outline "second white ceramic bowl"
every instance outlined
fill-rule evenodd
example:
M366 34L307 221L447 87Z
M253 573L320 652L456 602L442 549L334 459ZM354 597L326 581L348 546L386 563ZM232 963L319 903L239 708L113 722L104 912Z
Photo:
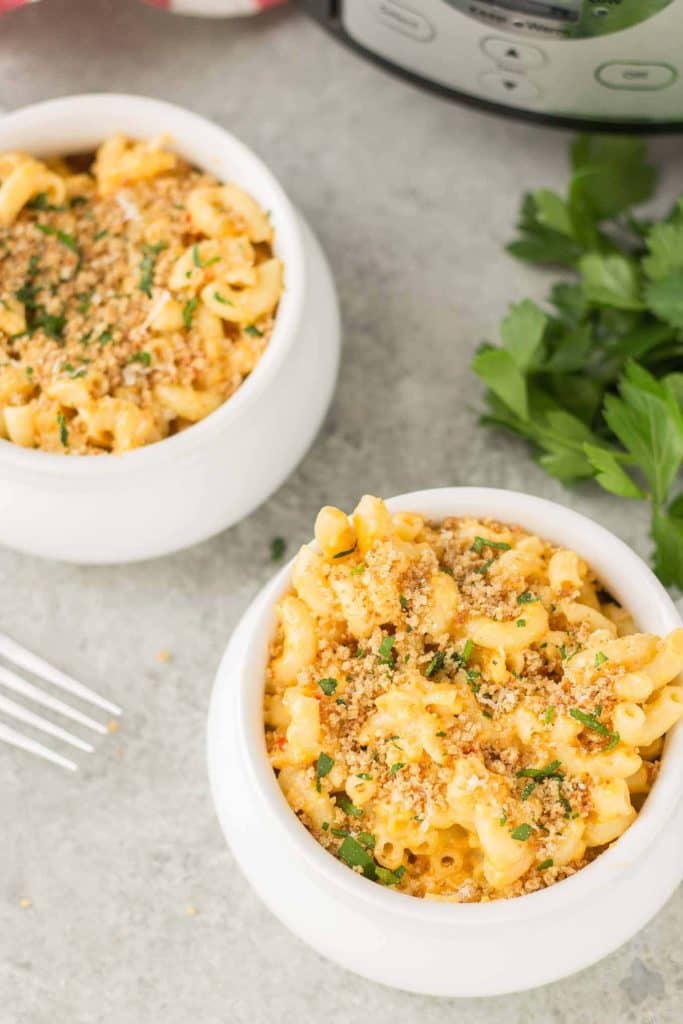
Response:
M680 724L668 737L660 775L636 821L612 847L575 875L551 887L523 897L484 904L452 904L424 901L379 886L355 874L316 843L286 803L268 761L263 730L263 691L269 644L275 627L275 604L290 585L290 566L286 566L258 596L236 630L217 675L208 721L208 766L214 801L223 831L242 870L270 909L293 931L322 954L357 973L395 987L433 995L488 996L538 986L588 966L625 942L663 905L683 877L683 804L680 798L683 773L683 730ZM587 518L551 502L520 493L484 488L447 488L403 495L388 501L391 511L412 510L436 521L450 515L472 514L517 523L530 531L578 552L593 568L609 591L632 613L641 630L664 634L682 624L673 603L650 569L619 539Z
M82 563L124 562L162 555L205 539L244 517L262 502L286 479L312 442L332 398L338 365L340 334L338 306L331 276L321 249L271 173L255 155L230 133L193 113L168 103L137 96L101 94L66 97L25 108L0 119L0 151L23 150L39 156L91 151L107 136L120 132L139 139L170 133L174 149L195 165L242 186L270 211L275 233L275 251L285 264L285 287L269 346L252 374L228 401L205 419L173 437L122 455L66 456L25 449L0 439L0 543L37 555Z

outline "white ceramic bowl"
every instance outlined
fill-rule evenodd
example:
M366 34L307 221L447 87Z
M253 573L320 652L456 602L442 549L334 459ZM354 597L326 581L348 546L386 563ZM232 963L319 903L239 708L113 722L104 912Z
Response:
M310 835L286 803L268 761L264 739L262 704L268 649L275 625L274 605L290 584L290 563L264 588L243 618L227 650L216 679L208 721L208 767L216 809L226 837L241 868L263 900L290 929L325 956L366 977L395 987L433 995L480 996L506 993L544 984L591 964L627 941L665 902L682 879L683 804L680 799L683 770L683 730L679 725L668 738L659 778L636 821L613 846L577 874L549 888L519 898L483 904L448 904L420 900L366 881L325 851ZM391 510L413 510L437 521L449 515L474 514L516 523L552 541L575 550L592 566L613 595L631 611L640 629L662 634L681 625L675 606L653 573L622 541L589 519L549 501L516 492L482 488L447 488L402 495L387 502Z
M208 417L178 435L123 455L65 456L26 449L0 439L0 543L37 555L84 563L123 562L162 555L207 538L249 514L283 482L311 444L332 397L337 370L340 334L338 307L330 272L319 246L270 172L250 150L222 128L174 105L142 97L108 94L65 97L25 108L0 119L0 150L24 150L39 156L92 150L108 135L118 132L141 138L170 133L173 147L192 163L246 188L271 215L275 231L275 251L285 264L285 288L269 345L255 370L232 397Z

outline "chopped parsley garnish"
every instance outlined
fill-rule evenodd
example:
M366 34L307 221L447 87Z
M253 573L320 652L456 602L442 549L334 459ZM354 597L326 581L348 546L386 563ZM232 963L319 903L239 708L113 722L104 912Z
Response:
M281 560L284 555L286 548L286 542L284 538L280 536L275 536L270 543L270 554L271 560L275 562Z
M130 357L129 362L130 363L138 362L139 363L146 367L149 367L151 363L151 356L149 352L145 351L140 351L135 353Z
M66 325L66 318L62 315L49 314L43 306L38 306L33 320L32 327L42 329L47 335L60 344L64 343L63 334Z
M540 597L533 595L530 591L525 591L517 596L517 604L521 604L519 605L534 603L540 601Z
M516 625L518 628L522 628L526 627L526 620L522 618L521 618L516 621Z
M549 706L544 713L543 718L543 722L547 724L551 724L555 720L556 712L554 706Z
M581 723L585 727L605 737L611 736L612 734L608 727L597 718L595 714L584 712L577 708L571 708L569 711L570 716Z
M108 329L103 330L97 339L100 345L103 346L109 342L113 340L113 333L111 329L107 328Z
M338 852L339 858L350 867L360 867L365 877L373 880L377 877L376 872L377 868L374 859L360 843L351 836L347 836L343 841Z
M357 777L366 781L368 781L372 780L373 776L370 774L366 772L360 772L362 773L357 773L356 777Z
M347 703L344 699L340 698L336 698L335 700L335 704L345 706L346 708L347 704Z
M442 738L446 737L447 735L446 731L441 730L436 733L436 736Z
M393 636L388 635L383 638L378 650L378 656L381 662L394 668L395 662L395 653L393 649L394 648L395 640Z
M399 602L400 606L403 611L408 611L409 607L408 601L404 594L399 594Z
M264 332L259 329L259 328L252 324L245 327L244 330L247 335L254 337L263 337Z
M507 822L508 818L507 811L503 809L503 813L502 815L499 819L499 824L502 828Z
M329 830L330 826L329 822L325 821L324 821L321 826L323 831L327 831Z
M108 229L102 229L95 233L94 237L94 241L98 241L108 236Z
M363 648L359 646L356 651L355 656L355 657L359 659L364 658L366 654L366 650Z
M480 566L475 570L479 574L485 574L494 562L496 560L492 557L487 560Z
M230 306L234 306L234 303L230 300L221 295L218 291L214 291L213 296L215 300L221 304Z
M60 412L57 415L57 423L59 427L59 431L60 441L63 447L68 447L69 443L69 438L67 426L64 414Z
M389 772L389 776L392 777L398 773L401 769L405 767L405 763L401 762L396 762L390 767Z
M469 661L474 648L474 644L471 638L468 638L465 643L462 652L455 652L451 655L451 659L461 668L465 668Z
M79 305L77 307L78 312L85 315L89 312L91 304L93 292L83 292L77 293L76 297L79 301Z
M182 312L182 318L184 327L189 330L191 328L192 322L199 300L197 296L193 296L183 307Z
M507 543L494 541L480 536L476 536L472 544L470 549L480 555L485 547L498 550L506 551L511 549L511 545Z
M153 245L142 245L143 256L140 265L141 275L138 288L150 298L152 294L153 281L157 256L166 248L166 243L161 241Z
M55 236L59 242L71 251L77 254L79 251L77 242L74 236L50 225L38 224L35 226L45 235Z
M382 884L387 886L397 884L400 880L405 872L405 867L402 865L393 871L377 864L376 869L377 880Z
M201 269L212 265L220 261L220 256L213 257L203 262L200 255L198 243L193 246L192 255L193 262L196 267Z
M509 831L512 838L518 841L527 841L530 837L533 831L533 826L527 823L524 823Z
M545 779L564 779L564 774L559 771L561 763L559 760L553 760L542 768L528 768L522 769L516 772L516 778L530 778L539 781Z
M574 818L578 816L573 810L571 803L566 797L563 792L560 784L558 787L558 799L563 808L565 813L564 817L567 819Z
M609 659L603 652L599 651L595 654L594 665L597 669Z
M346 794L340 794L336 799L337 804L347 816L360 817L363 815L363 811L360 807L355 806Z
M62 365L61 370L67 374L72 379L78 379L83 377L86 375L87 369L83 366L77 370L71 363L67 362Z
M350 576L354 576L362 574L366 570L366 565L364 562L360 562L359 564L351 568L349 574Z
M334 765L334 759L322 751L318 757L315 767L316 787L317 791L321 792L320 780L327 775L328 775Z
M332 828L330 831L334 836L342 838L345 837L350 836L350 831L347 829Z
M481 675L480 671L472 669L467 669L466 673L468 684L470 688L475 695L481 690L481 683L477 682Z
M547 779L551 779L561 783L564 779L564 774L559 770L561 762L557 759L542 768L528 768L522 769L516 772L516 778L526 778L532 780L525 786L520 799L525 802L532 794L539 783Z
M347 556L351 554L356 550L357 546L357 541L355 541L352 547L348 549L338 552L333 555L333 559L340 559Z
M536 868L540 871L543 871L553 866L554 862L553 858L547 858L538 864Z
M431 661L427 668L426 673L427 678L431 678L439 671L443 668L445 660L445 652L441 651L437 651Z
M48 195L46 192L39 193L28 202L26 204L27 208L44 212L52 211L55 212L63 212L66 208L62 205L55 205L50 203Z
M374 837L367 833L361 833L355 837L347 835L344 839L338 851L339 858L351 868L360 867L364 876L369 879L385 885L394 885L398 883L405 872L405 868L401 866L394 871L392 871L377 864L368 850L374 847ZM372 846L367 842L372 839Z
M333 695L338 685L336 678L324 678L319 680L318 684L323 693L327 696Z

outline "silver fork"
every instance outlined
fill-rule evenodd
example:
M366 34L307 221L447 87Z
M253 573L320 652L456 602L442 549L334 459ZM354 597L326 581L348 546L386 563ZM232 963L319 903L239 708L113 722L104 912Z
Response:
M4 634L0 633L0 657L18 667L27 671L53 685L116 716L122 713L120 708L26 649ZM0 665L0 686L49 709L99 734L107 734L106 726L28 681L7 667ZM91 744L6 696L0 691L0 713L39 730L84 752L91 753L94 748ZM79 767L76 763L0 721L0 741L24 750L74 772Z

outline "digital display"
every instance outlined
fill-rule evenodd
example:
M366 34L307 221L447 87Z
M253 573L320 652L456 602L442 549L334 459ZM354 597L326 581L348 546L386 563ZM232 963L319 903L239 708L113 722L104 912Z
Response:
M446 4L486 23L503 25L511 31L518 31L524 34L552 36L569 40L602 36L622 31L647 20L666 8L674 0L443 0Z
M483 4L521 14L526 14L536 17L554 20L569 24L578 22L582 6L581 0L571 0L567 3L548 3L541 0L478 0Z

